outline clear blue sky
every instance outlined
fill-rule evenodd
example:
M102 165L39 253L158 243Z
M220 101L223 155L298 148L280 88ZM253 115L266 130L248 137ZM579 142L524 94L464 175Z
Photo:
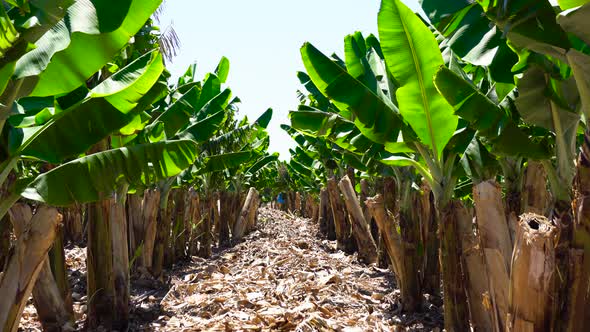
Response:
M197 63L199 77L214 70L220 58L225 55L231 62L230 74L227 84L242 101L239 112L252 120L269 107L274 108L274 117L268 129L271 137L270 152L281 152L281 159L289 159L289 149L296 145L289 136L280 129L279 124L289 123L288 112L297 108L298 102L296 95L297 88L303 90L295 73L304 69L298 48L307 40L327 54L336 53L343 55L343 41L345 36L358 30L367 35L371 33L377 35L377 16L380 0L250 0L166 0L161 24L163 28L172 24L182 43L179 54L168 67L174 77L181 75L192 62ZM415 0L403 0L413 9L417 8Z

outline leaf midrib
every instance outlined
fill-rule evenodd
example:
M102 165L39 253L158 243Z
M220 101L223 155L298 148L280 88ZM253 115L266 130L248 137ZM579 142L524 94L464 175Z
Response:
M426 95L426 91L422 73L419 63L417 55L415 51L413 40L406 26L405 21L400 12L398 7L398 13L400 13L400 21L408 42L414 62L414 66L416 70L418 78L419 85L425 113L432 146L434 153L435 158L438 159L438 152L434 135L428 100Z

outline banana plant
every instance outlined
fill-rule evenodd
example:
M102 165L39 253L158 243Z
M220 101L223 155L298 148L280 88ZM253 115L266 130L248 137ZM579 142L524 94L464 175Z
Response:
M9 128L8 157L1 166L1 180L3 181L20 159L31 158L55 164L84 153L94 144L103 139L111 133L126 125L159 95L162 87L158 80L163 70L162 58L158 52L153 52L143 56L109 78L92 90L88 91L83 99L62 110L58 102L52 102L52 107L43 109L38 113L30 113L19 107L24 112L12 115L8 120ZM16 190L11 197L3 202L1 214L5 213L22 191ZM46 203L52 204L50 197L45 197ZM88 120L94 125L89 128ZM27 100L23 100L21 104L26 105Z

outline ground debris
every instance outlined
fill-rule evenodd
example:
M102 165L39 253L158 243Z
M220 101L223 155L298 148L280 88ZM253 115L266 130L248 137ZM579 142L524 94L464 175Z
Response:
M399 294L390 271L359 263L356 255L347 255L337 250L334 242L319 238L317 226L306 219L267 208L261 208L258 228L233 248L215 253L210 260L194 257L188 262L180 264L170 271L168 280L162 282L136 276L132 281L132 331L347 331L425 331L440 330L442 326L441 307L426 301L424 312L410 315L399 315ZM68 264L73 270L70 279L74 284L76 316L82 329L86 297L77 294L85 294L85 258L77 247L77 251L68 250ZM33 305L28 305L21 327L28 331L36 331L40 326L34 321L36 315Z

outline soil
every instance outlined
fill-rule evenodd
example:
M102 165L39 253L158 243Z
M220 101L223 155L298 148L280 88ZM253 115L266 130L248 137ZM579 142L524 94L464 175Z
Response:
M166 280L155 280L144 274L136 272L132 277L131 322L130 331L432 331L441 331L443 323L441 299L427 295L421 312L406 315L400 313L399 296L393 276L388 270L360 263L355 255L347 255L337 250L335 242L322 239L317 226L306 219L268 208L261 208L257 230L245 237L243 241L229 249L216 251L211 259L194 258L173 267L167 274ZM71 246L67 250L67 261L78 328L84 330L86 306L86 281L85 248ZM28 302L21 321L21 331L41 331L32 301Z

